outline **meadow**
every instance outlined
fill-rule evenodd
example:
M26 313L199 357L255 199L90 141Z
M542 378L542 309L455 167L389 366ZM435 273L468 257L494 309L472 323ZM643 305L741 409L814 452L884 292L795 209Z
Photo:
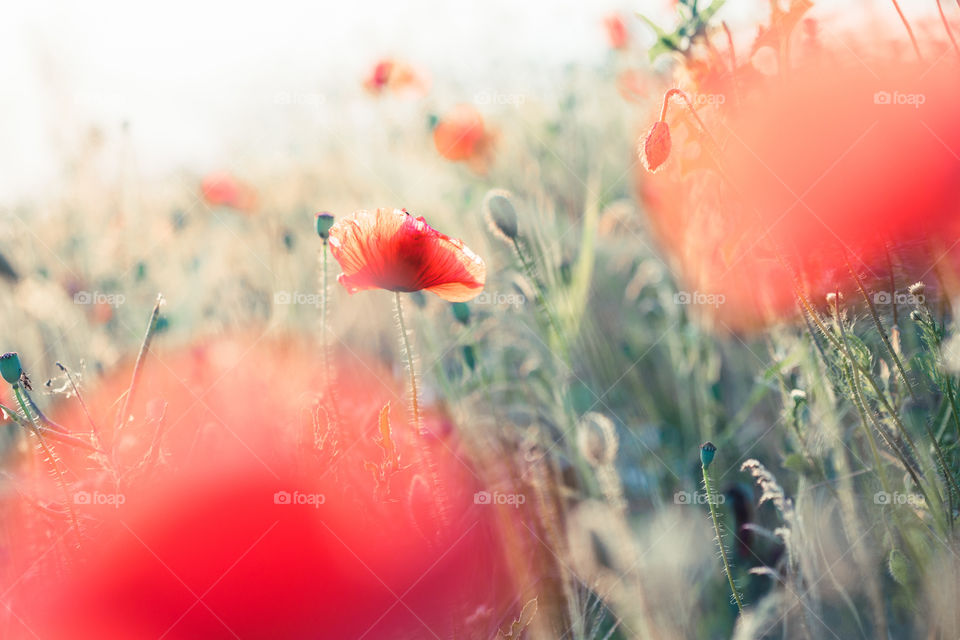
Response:
M532 640L958 638L960 591L960 353L953 311L958 288L960 169L958 7L936 1L921 9L878 0L838 17L805 0L761 2L746 28L730 29L723 0L678 0L668 22L625 11L588 26L609 40L604 62L554 69L547 91L467 93L459 83L401 56L374 59L352 95L272 94L275 104L339 108L342 125L329 129L296 108L282 127L301 132L288 152L259 156L255 122L247 146L206 173L184 170L146 181L127 163L127 127L85 127L64 155L56 189L1 209L0 405L0 636L12 638L431 638Z

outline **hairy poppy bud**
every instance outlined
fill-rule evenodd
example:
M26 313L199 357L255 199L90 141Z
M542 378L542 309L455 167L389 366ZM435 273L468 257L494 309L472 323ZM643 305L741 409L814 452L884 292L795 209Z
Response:
M488 192L485 197L482 206L485 219L493 232L505 240L512 241L518 237L518 223L516 211L511 200L511 195L507 190L495 189Z
M334 223L334 216L326 212L321 212L316 215L316 229L318 234L324 241L329 237L329 232Z
M662 120L655 122L641 143L638 150L640 158L645 168L652 173L656 173L669 157L671 149L671 138L668 124Z
M703 468L706 469L713 462L717 448L713 443L708 441L701 445L700 450L700 457Z
M22 374L22 366L17 352L8 352L0 356L0 373L5 381L12 385L18 383Z

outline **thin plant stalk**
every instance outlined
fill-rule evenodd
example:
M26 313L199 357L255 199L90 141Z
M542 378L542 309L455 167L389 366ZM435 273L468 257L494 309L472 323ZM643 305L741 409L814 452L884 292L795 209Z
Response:
M46 443L36 422L25 401L19 383L12 386L21 410L27 418L28 425L35 436L44 454L49 461L64 497L64 505L69 515L77 538L78 544L82 544L79 523L71 505L71 500L61 471L58 464L57 459Z
M406 323L403 312L403 306L400 292L395 292L395 308L400 336L400 340L405 359L409 377L410 412L413 425L421 444L419 448L428 471L435 491L438 523L442 527L450 526L450 516L449 500L446 490L442 485L434 455L425 439L427 433L422 418L419 400L419 388L416 371L415 360Z
M897 0L891 0L903 24L906 29L914 49L917 56L918 60L923 61L923 57L919 49L919 47L913 31L901 9Z
M714 496L710 480L710 475L706 464L702 464L702 469L708 504L718 544L725 573L739 613L743 614L743 602L734 582L731 571L729 562L720 527L719 520L716 510Z
M425 435L419 404L419 391L414 358L407 327L405 321L402 302L399 292L395 292L395 309L400 335L400 339L408 373L409 389L409 400L411 419L418 435Z
M852 266L848 258L845 257L846 264L864 300L883 343L894 362L908 392L914 401L918 400L917 396L907 376L905 368L901 360L893 347L880 319L875 307L859 275Z
M156 301L151 314L145 334L135 363L130 385L125 396L122 408L117 421L117 428L119 429L123 427L129 417L129 409L132 403L138 385L146 355L149 350L155 332L156 324L160 312L160 308L163 303L163 298L162 294L158 294ZM114 439L119 442L119 437Z

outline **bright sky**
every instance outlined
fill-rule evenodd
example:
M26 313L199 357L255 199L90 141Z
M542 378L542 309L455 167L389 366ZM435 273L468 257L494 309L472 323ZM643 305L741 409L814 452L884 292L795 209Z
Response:
M669 0L547 0L466 2L459 0L272 2L200 2L196 0L168 0L150 5L117 0L90 0L80 3L35 0L5 7L0 34L0 203L48 190L60 172L65 150L73 150L93 123L115 136L124 121L130 121L130 143L142 176L182 168L201 172L212 168L228 154L235 141L250 137L284 117L276 97L289 94L298 109L318 109L318 117L341 118L360 93L360 79L378 57L395 54L428 69L441 86L460 86L467 97L480 91L537 94L537 83L549 82L549 71L571 61L588 65L600 62L608 52L600 22L611 9L628 14L633 8L670 24ZM767 16L767 0L730 0L722 15L734 25L750 14L752 23ZM636 35L651 36L637 20L630 25Z

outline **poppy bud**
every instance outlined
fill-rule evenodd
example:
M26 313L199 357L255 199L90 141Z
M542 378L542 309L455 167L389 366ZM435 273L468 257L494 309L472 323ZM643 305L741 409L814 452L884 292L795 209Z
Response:
M321 212L316 215L316 229L319 236L325 241L328 239L330 229L334 223L334 216L326 212Z
M470 308L465 302L454 302L452 305L453 314L458 322L465 326L469 324L470 316Z
M662 120L655 122L640 144L638 151L644 167L651 173L656 173L669 157L671 149L671 138L668 124Z
M706 469L713 462L717 448L713 443L708 441L701 445L700 450L700 457L703 468Z
M507 190L495 189L488 192L484 199L482 207L485 219L493 232L505 240L512 241L518 237L518 224L516 211L511 200L511 195Z
M0 356L0 373L5 381L12 385L17 384L19 381L23 372L19 357L16 352L8 352Z

